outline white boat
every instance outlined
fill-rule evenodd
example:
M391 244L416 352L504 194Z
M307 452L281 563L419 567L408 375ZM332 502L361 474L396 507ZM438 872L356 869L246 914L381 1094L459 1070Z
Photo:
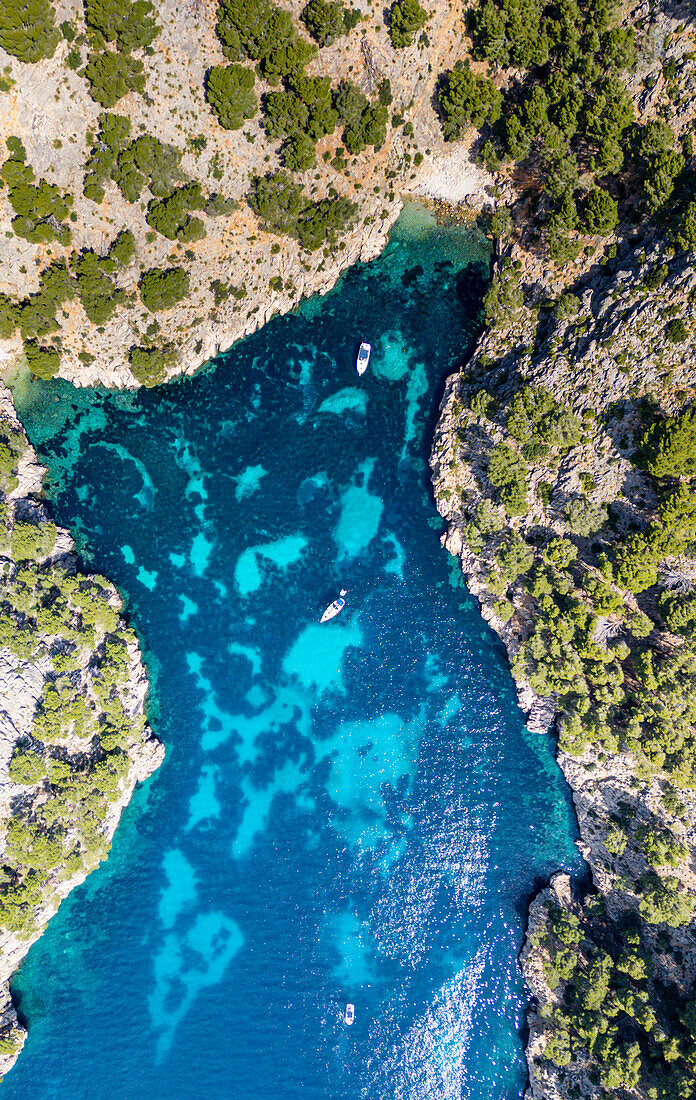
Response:
M346 1005L345 1016L345 1024L349 1026L353 1024L354 1020L355 1012L354 1005L350 1003Z
M321 617L320 622L323 623L335 617L342 610L345 605L346 590L341 589L339 597L328 606Z
M357 373L360 375L364 374L367 369L369 363L371 351L371 345L363 341L360 346L356 362Z

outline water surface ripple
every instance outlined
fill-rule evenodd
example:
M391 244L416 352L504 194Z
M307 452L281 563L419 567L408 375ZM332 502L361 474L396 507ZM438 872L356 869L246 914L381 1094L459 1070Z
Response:
M509 1100L522 1094L525 1076L520 1030L526 1001L517 963L527 898L536 881L558 867L579 867L569 805L548 741L525 731L500 643L481 620L454 563L439 545L440 524L430 499L426 463L429 433L443 377L461 360L473 333L483 283L466 263L488 261L484 242L474 234L432 229L411 216L402 221L382 258L350 273L336 290L245 340L194 379L136 395L80 392L60 382L18 393L22 417L50 472L48 488L58 520L72 527L88 560L127 592L152 672L156 730L169 746L165 765L128 808L108 862L71 896L27 960L14 986L31 1031L23 1056L3 1086L4 1100L229 1097L238 1100ZM346 610L321 628L316 619L342 586L348 589ZM358 380L353 361L361 338L373 344L372 368ZM342 1023L347 1000L357 1007L352 1029Z

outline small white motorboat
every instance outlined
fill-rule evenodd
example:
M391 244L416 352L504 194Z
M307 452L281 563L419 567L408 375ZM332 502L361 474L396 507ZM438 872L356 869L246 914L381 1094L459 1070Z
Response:
M361 342L356 362L357 373L360 375L364 374L369 364L371 349L371 345L365 342Z
M341 588L339 597L328 606L321 617L320 622L323 623L335 617L342 610L345 605L346 590L342 589Z
M345 1024L349 1026L353 1024L355 1015L354 1005L350 1003L346 1004L345 1017Z

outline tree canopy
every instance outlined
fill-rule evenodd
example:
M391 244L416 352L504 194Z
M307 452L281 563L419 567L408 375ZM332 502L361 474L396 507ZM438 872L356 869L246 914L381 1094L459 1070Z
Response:
M25 63L35 63L44 58L53 56L61 36L55 24L55 12L53 6L46 0L6 0L0 7L0 45L7 52Z
M415 35L428 21L431 15L415 0L395 0L390 12L390 34L393 46L398 49L410 46Z
M169 309L186 296L189 292L190 287L188 274L181 268L176 267L167 269L149 269L143 272L140 282L140 289L142 301L146 308L152 312Z
M220 123L225 129L234 130L241 128L246 120L253 118L258 108L258 101L254 93L254 71L237 63L226 67L216 66L211 69L206 79L205 92L206 99Z

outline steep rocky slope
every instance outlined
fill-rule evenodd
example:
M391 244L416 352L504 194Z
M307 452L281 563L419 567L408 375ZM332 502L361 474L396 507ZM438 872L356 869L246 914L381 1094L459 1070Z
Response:
M585 855L597 894L574 898L566 881L533 904L522 967L535 1000L528 1051L532 1096L537 1100L566 1096L643 1096L692 1095L694 1051L690 1010L696 977L694 740L696 679L691 628L678 622L673 608L691 606L695 586L692 463L667 475L643 457L651 423L665 431L696 396L696 278L690 257L655 241L605 265L554 299L528 284L507 317L487 332L464 370L448 380L431 458L436 506L448 523L443 542L457 556L484 615L506 644L529 726L541 736L558 720L558 760L572 790ZM612 975L592 1011L614 1043L588 1036L586 1023L576 1024L590 988L603 986L592 968L606 958ZM498 263L497 284L520 278L510 261ZM557 915L563 910L573 917L572 935ZM668 334L676 317L682 322L676 343ZM667 515L678 494L686 510ZM627 931L635 960L625 963Z
M144 718L148 682L135 635L122 616L122 597L104 578L81 573L70 534L54 525L41 498L42 470L15 416L9 392L0 390L0 471L3 493L0 536L0 865L0 1077L12 1066L25 1040L9 995L8 980L68 893L105 857L122 812L137 785L155 771L164 757L164 746L155 739Z
M175 350L176 365L162 360L162 374L188 372L309 294L327 291L352 263L378 255L400 210L404 192L426 189L431 175L436 196L459 200L471 193L479 204L486 199L487 174L469 164L464 150L446 151L432 102L436 76L461 53L462 5L441 0L429 5L427 40L397 51L391 45L382 9L362 0L354 6L363 19L355 29L321 50L306 72L330 77L333 85L347 76L372 100L382 80L390 80L393 99L383 147L335 159L342 146L341 128L318 140L316 167L294 175L316 201L335 193L357 203L356 219L338 243L309 252L290 236L265 231L245 201L252 177L279 169L279 139L267 139L259 112L239 130L224 130L204 99L206 75L212 66L227 64L216 29L216 0L162 0L154 6L161 33L144 57L146 93L131 92L117 102L112 111L130 121L132 138L147 133L180 151L179 181L200 182L205 194L237 201L238 208L222 216L199 215L207 232L201 240L173 241L149 228L146 219L149 190L129 203L115 184L107 181L102 202L84 196L85 165L92 154L103 108L90 97L86 79L66 63L76 46L64 39L52 57L28 66L0 50L0 65L7 90L0 94L0 135L20 138L33 172L73 199L68 222L72 241L34 244L13 234L7 191L0 192L0 232L5 236L0 264L0 292L19 298L39 291L39 272L49 263L85 248L103 256L119 231L128 228L135 236L135 253L114 280L126 298L108 321L91 323L78 297L63 303L54 345L61 350L61 375L81 384L136 385L127 356L134 345ZM189 273L190 290L183 300L154 314L141 302L137 289L142 270L176 265ZM77 0L64 0L56 6L56 22L68 21L78 34L84 31L83 5ZM22 353L20 338L0 342L0 356L10 365ZM303 4L297 0L286 6L302 39L309 41L299 17ZM276 89L256 79L257 96ZM88 58L88 45L79 50L82 63Z

